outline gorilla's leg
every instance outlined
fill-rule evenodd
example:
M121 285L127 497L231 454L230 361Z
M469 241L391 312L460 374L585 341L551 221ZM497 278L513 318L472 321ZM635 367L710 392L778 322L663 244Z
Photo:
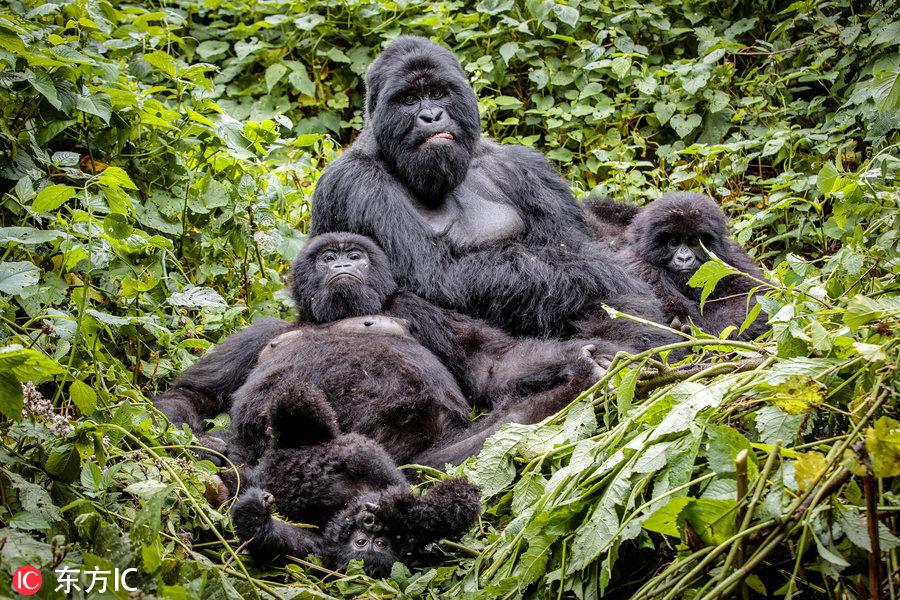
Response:
M321 390L313 384L297 379L296 371L289 362L262 365L252 372L246 383L235 394L231 414L231 428L229 458L234 462L253 466L272 444L271 439L275 434L277 447L286 448L306 446L331 440L339 433L336 416Z
M487 438L497 431L502 424L507 423L534 424L554 414L566 406L582 392L595 383L603 375L603 371L587 350L593 346L587 346L583 357L576 365L575 371L569 381L559 387L530 396L511 399L502 404L503 408L497 410L484 420L476 423L447 440L439 441L430 449L416 457L412 462L441 468L447 464L457 464L479 452Z
M261 563L267 562L279 555L287 555L301 558L309 554L316 554L320 552L321 538L309 530L297 527L276 519L271 515L272 495L258 488L250 488L238 499L231 511L235 532L242 541L250 541L247 547L253 559Z

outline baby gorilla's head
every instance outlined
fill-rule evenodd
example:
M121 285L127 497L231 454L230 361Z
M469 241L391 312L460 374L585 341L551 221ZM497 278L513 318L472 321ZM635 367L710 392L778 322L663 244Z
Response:
M412 550L410 544L412 540L406 539L398 532L390 532L387 524L380 514L391 507L380 505L384 499L380 493L370 493L361 497L337 514L326 528L323 534L326 541L326 563L334 569L343 570L352 561L361 561L367 574L373 577L388 577L394 563L412 557Z
M717 204L707 196L700 194L679 192L666 194L645 207L635 218L629 229L636 253L649 263L667 272L672 279L680 283L686 282L700 266L709 259L708 250L721 257L727 252L724 246L727 235L727 219Z
M347 233L327 233L312 238L292 264L290 288L301 319L317 323L327 323L340 319L380 313L386 301L396 289L396 283L391 273L387 257L374 241L363 236Z

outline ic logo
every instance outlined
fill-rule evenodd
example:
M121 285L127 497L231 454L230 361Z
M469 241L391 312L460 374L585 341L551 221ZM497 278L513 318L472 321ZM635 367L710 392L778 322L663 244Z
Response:
M35 567L27 565L19 568L13 573L12 586L15 591L23 595L33 595L38 592L42 585L42 577L40 571Z

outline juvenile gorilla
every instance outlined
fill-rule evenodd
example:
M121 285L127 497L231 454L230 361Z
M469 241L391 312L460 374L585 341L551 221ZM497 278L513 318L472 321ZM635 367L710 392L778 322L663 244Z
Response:
M539 152L522 146L498 144L482 136L477 99L456 57L448 50L422 37L398 36L371 65L366 82L365 126L354 144L326 168L314 191L311 235L345 230L371 237L387 252L400 286L436 304L482 318L516 335L567 337L601 335L643 350L667 339L658 329L642 327L623 319L612 320L598 308L601 301L652 320L661 319L657 306L640 299L653 297L649 289L610 252L593 242L582 212L563 179Z
M700 290L687 285L687 281L709 257L707 249L728 264L758 280L765 280L762 272L741 246L728 237L727 218L715 202L704 194L676 192L665 194L638 212L627 229L627 255L643 278L651 285L662 303L666 318L675 328L682 327L690 319L705 332L716 335L729 326L741 327L756 300L747 296L761 284L742 275L730 275L722 279L708 298L701 312L699 304ZM739 337L754 340L766 330L766 314L761 312Z
M229 456L233 462L254 465L268 445L269 410L274 401L300 394L322 394L335 412L339 431L361 433L381 444L398 464L413 460L441 466L446 462L457 462L478 451L485 438L503 421L534 423L556 412L604 373L591 354L597 346L581 341L518 340L481 322L435 307L409 293L395 293L386 256L371 240L357 235L334 233L315 237L297 258L292 269L291 288L301 314L322 325L299 325L272 340L242 386L234 394ZM494 408L494 413L482 422L470 426L468 415L471 403Z
M268 407L279 386L288 394L312 387L322 390L336 411L342 431L364 433L381 443L398 463L416 459L443 466L444 462L457 462L478 451L483 441L503 421L533 422L554 413L603 375L592 353L609 358L618 348L599 342L516 339L484 322L438 307L410 293L397 291L386 256L370 239L352 234L328 234L314 237L294 263L290 287L298 308L298 323L266 318L229 338L177 378L169 390L155 399L156 406L176 424L187 423L206 443L225 450L225 443L204 433L201 421L231 408L233 432L229 453L233 461L254 464L267 446ZM468 412L472 405L495 409L493 415L476 425L469 425Z
M480 508L478 487L462 479L443 480L421 497L413 496L405 478L382 447L368 438L354 433L341 435L337 426L337 416L319 391L279 397L273 407L274 443L247 477L254 485L239 498L232 510L233 524L240 539L249 542L247 548L256 561L266 563L279 555L304 556L311 553L320 555L328 568L344 569L350 560L362 560L368 573L373 576L387 576L394 561L408 562L417 558L426 546L442 538L454 538L465 532L477 518ZM317 527L313 529L294 526L271 517L270 508L273 502L287 519Z

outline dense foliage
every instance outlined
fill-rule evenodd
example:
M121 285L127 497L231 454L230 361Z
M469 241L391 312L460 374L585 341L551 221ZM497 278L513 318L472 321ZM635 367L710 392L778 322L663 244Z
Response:
M900 18L891 2L816 1L719 3L654 0L380 2L315 0L178 0L128 3L115 0L10 0L0 11L0 178L3 182L0 218L0 594L9 595L9 574L21 564L39 565L49 583L56 567L136 568L144 595L176 598L378 596L725 598L742 584L753 597L899 597L897 537L900 425L897 421L900 306L900 151ZM403 31L431 36L458 52L478 94L486 132L502 141L538 146L570 178L578 194L592 190L639 203L667 189L705 190L725 202L737 238L771 269L774 280L765 302L774 330L758 344L694 338L689 370L674 371L645 357L620 357L606 378L557 417L535 427L507 427L462 469L484 487L485 510L480 527L462 542L437 549L441 567L396 568L390 580L372 581L358 572L336 578L304 560L262 573L239 555L228 517L202 499L212 464L192 460L190 433L154 426L149 396L221 338L262 314L290 314L281 280L307 229L309 195L321 170L359 131L365 68L383 44ZM729 269L710 261L695 282L710 286ZM875 540L881 563L867 561ZM46 584L41 597L64 597ZM875 563L881 579L869 586Z

